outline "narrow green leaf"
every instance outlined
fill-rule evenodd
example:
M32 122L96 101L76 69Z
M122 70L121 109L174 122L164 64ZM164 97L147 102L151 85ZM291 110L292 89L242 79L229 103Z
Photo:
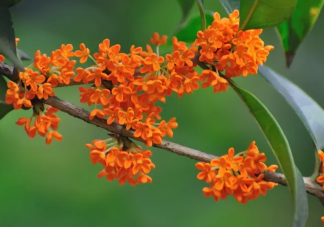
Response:
M287 20L290 16L294 9L297 3L297 0L241 0L240 9L240 30L256 29L276 26Z
M197 30L198 32L201 28L201 19L200 15L194 15L194 16L190 18L187 22L175 35L180 41L188 42L189 43L194 42L197 37ZM210 25L213 21L213 16L211 12L206 14L205 16L207 24Z
M8 113L12 110L13 110L13 106L5 103L5 96L7 89L7 83L3 77L3 76L0 75L0 120Z
M186 21L187 21L187 19L189 15L190 11L192 8L195 2L195 0L177 0L180 6L181 6L182 12L182 18L177 29L177 31L181 29Z
M0 1L0 22L1 20L0 27L0 46L1 54L2 54L17 68L21 71L24 71L24 67L20 59L17 58L16 53L15 35L12 22L10 13L8 7Z
M235 9L240 10L240 0L219 0L220 2L221 3L228 14L231 14Z
M259 66L259 74L263 77L281 94L294 110L300 118L304 124L311 136L313 140L315 148L315 166L314 171L311 177L313 179L317 178L319 169L320 161L317 155L318 150L324 150L324 111L321 106L303 91L303 90L293 83L265 66Z
M317 150L324 149L324 110L309 96L300 88L292 82L276 73L276 72L265 66L259 66L259 74L263 77L282 95L295 111L301 119L312 137L315 144Z
M308 217L309 212L308 205L308 199L306 191L305 184L303 180L303 176L302 175L297 167L295 167L297 178L297 193L294 199L295 199L295 205L296 205L295 209L295 213L293 223L293 227L302 227L306 226L306 224Z
M18 59L25 60L32 60L32 58L26 53L22 50L18 48L17 49L17 55Z
M243 89L236 86L234 82L230 80L230 83L232 87L236 92L249 109L251 113L254 117L259 125L262 131L267 139L270 146L286 178L287 183L291 193L292 193L294 200L294 214L293 227L304 227L308 216L308 213L302 215L300 214L309 208L307 208L308 204L304 202L306 197L306 201L307 199L306 191L302 187L298 187L300 183L298 182L303 180L300 174L298 174L288 142L284 133L276 120L267 108L263 105L261 101L257 99L254 95L247 91Z
M205 13L204 9L203 2L202 0L196 0L196 2L198 6L200 12L201 22L201 28L200 30L204 31L206 28L206 22Z
M300 0L297 4L295 9L289 19L283 23L277 26L278 31L281 38L282 42L286 55L286 64L288 68L291 64L295 54L299 46L302 42L305 37L310 31L318 17L323 5L324 0L310 0L304 1Z

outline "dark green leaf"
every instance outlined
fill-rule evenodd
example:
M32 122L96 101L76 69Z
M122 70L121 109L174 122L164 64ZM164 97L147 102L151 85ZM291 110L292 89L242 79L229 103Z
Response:
M300 172L297 167L295 167L296 171L297 183L297 194L294 199L295 199L295 205L296 203L295 209L295 213L293 223L293 227L302 227L306 226L306 224L308 217L309 210L308 207L308 198L306 192L305 183L304 183L302 174Z
M243 30L263 28L276 26L282 23L288 19L293 11L297 3L297 0L241 0L240 9L240 29Z
M231 14L235 9L240 10L240 0L219 0L228 14Z
M8 7L5 5L0 1L0 22L1 20L0 27L0 46L1 54L5 56L13 65L21 71L24 71L24 67L22 64L21 60L17 58L16 53L15 35L12 22L10 13Z
M287 79L281 76L272 70L265 66L259 66L259 74L267 80L275 89L281 93L281 94L291 106L302 120L313 139L317 150L324 149L324 110L310 97L301 89L293 83Z
M293 227L304 227L303 223L306 222L308 214L299 215L307 209L308 203L305 204L305 197L307 198L306 192L303 187L298 187L301 175L298 173L294 163L293 157L286 137L281 128L273 116L267 108L263 105L261 101L257 99L254 95L247 91L236 86L233 81L230 80L230 84L246 105L256 120L268 141L269 144L286 178L287 183L292 194L294 198L294 210L295 210Z
M206 22L205 13L204 9L203 2L202 0L196 0L200 13L201 21L201 26L200 30L204 31L206 28Z
M177 31L182 28L185 22L186 22L189 15L190 11L192 8L195 2L195 0L177 0L181 7L182 11L182 18L180 23L179 24Z
M5 96L7 89L7 83L3 77L3 76L0 75L0 119L1 119L8 113L12 110L13 110L13 106L5 103Z
M286 62L288 68L292 62L297 49L307 34L311 29L316 21L319 14L323 5L324 0L309 0L305 1L299 0L296 7L291 16L288 20L278 26L277 27L279 33L281 38L286 55Z
M190 19L189 19L182 29L181 29L174 35L181 41L182 41L190 43L194 41L197 37L197 31L201 30L201 18L199 15L195 15ZM210 25L213 21L213 17L211 12L205 14L207 24Z
M32 60L32 58L26 53L22 50L18 48L17 49L17 57L22 60Z

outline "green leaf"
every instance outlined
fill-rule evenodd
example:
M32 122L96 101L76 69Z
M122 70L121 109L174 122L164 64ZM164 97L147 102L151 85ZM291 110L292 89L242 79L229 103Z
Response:
M32 58L26 53L22 50L18 48L17 48L16 52L17 50L17 57L22 60L32 60Z
M300 118L304 124L311 136L313 140L315 148L315 164L314 171L311 177L313 179L317 179L319 169L320 161L317 154L318 150L324 150L324 111L319 104L315 101L309 96L300 88L296 85L287 79L278 74L272 70L264 66L259 66L259 74L263 77L281 94L294 110Z
M220 2L221 3L228 14L231 14L235 9L240 10L240 0L219 0Z
M2 54L17 68L21 71L24 71L24 67L20 59L17 58L16 53L15 35L12 22L10 13L8 7L1 2L0 3L0 22L1 20L0 27L0 46L1 54Z
M13 110L13 105L9 105L5 103L5 96L7 89L7 83L3 76L0 75L0 119L1 119L8 113L12 110Z
M182 18L177 29L177 31L182 28L185 22L186 22L189 15L190 11L192 8L195 2L195 0L177 0L181 7L182 11Z
M189 43L194 42L197 37L197 31L201 30L201 19L200 15L193 15L195 16L191 17L183 27L183 28L178 31L175 35L180 41L188 42ZM210 25L213 21L213 17L212 12L207 12L205 16L207 24Z
M303 122L312 137L315 144L317 150L324 149L324 110L309 96L300 88L292 82L276 73L276 72L265 66L259 66L259 74L263 77L282 95L295 111Z
M240 9L240 30L256 29L276 26L287 20L290 16L294 9L297 3L297 0L241 0Z
M295 205L296 203L295 212L293 223L293 227L302 227L306 226L306 224L308 217L309 212L308 205L308 198L306 192L305 184L302 175L297 167L295 167L297 178L297 193L294 199L295 199Z
M307 196L306 192L303 187L299 187L299 181L303 182L303 180L296 167L295 166L292 154L286 137L281 128L276 120L267 108L263 105L261 101L257 99L254 95L247 91L235 85L233 81L229 80L232 87L236 92L249 109L252 115L253 115L267 139L270 146L286 178L287 183L291 193L292 193L294 200L294 216L293 227L304 227L308 216L308 212L302 215L300 214L309 208L307 208L308 204L304 201L307 200Z
M282 42L286 55L286 64L288 68L291 64L295 54L299 46L302 42L305 37L310 31L318 17L324 2L324 0L299 0L294 11L289 19L283 23L277 26L278 31L281 38Z
M200 12L201 22L201 28L200 30L204 31L206 28L206 21L204 8L203 4L203 0L196 0L196 2L198 6Z

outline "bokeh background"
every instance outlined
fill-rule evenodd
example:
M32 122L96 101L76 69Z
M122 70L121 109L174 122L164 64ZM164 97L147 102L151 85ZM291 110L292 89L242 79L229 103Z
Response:
M64 137L63 141L45 145L44 138L29 139L22 128L14 124L19 117L31 116L31 111L20 111L11 112L0 123L0 227L85 227L92 226L173 227L208 227L216 226L225 227L240 226L287 227L292 225L292 200L287 187L278 186L266 195L243 206L230 197L217 203L211 198L203 198L201 189L206 185L196 179L195 161L158 149L153 149L153 160L157 168L151 172L153 183L134 187L127 185L122 186L95 177L101 168L91 164L84 144L96 139L106 139L107 132L62 113L59 131ZM128 51L130 45L144 46L154 31L171 36L181 18L181 10L176 0L136 0L90 0L24 0L11 9L16 35L20 38L19 47L32 56L37 49L48 54L62 44L72 43L76 48L83 41L94 53L99 43L106 38L110 38L112 43L120 43L124 51ZM267 154L269 164L276 162L267 143L253 118L238 97L231 89L227 92L214 95L211 89L201 89L180 99L175 96L169 97L163 107L162 116L166 119L176 116L179 126L175 131L172 141L218 155L226 154L228 147L233 147L238 151L246 150L251 141L256 140L259 149ZM274 45L275 49L270 55L267 65L271 67L300 86L324 107L323 89L324 85L324 31L324 16L322 12L313 29L299 49L295 60L290 69L286 69L283 51L275 29L266 29L262 36L266 44ZM278 120L289 140L296 163L303 175L310 175L313 169L314 157L311 139L300 120L286 102L264 79L257 75L244 78L236 78L237 83L252 92L264 102ZM309 196L309 216L308 227L322 226L320 216L324 215L324 210L317 198ZM56 89L59 97L80 106L77 87ZM225 12L217 0L205 0L206 8L226 16ZM198 13L196 6L191 13Z

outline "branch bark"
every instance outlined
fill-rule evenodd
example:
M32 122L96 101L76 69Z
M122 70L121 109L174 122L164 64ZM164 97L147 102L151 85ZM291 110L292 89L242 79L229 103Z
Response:
M143 142L143 140L134 136L132 130L128 130L123 126L116 123L115 122L110 125L107 124L105 119L96 118L92 120L89 120L89 116L90 112L85 110L82 108L74 105L69 102L60 99L54 96L43 102L54 107L72 116L80 119L88 123L96 126L106 130L110 132L131 138L138 141ZM213 159L219 157L197 150L175 143L169 141L163 140L161 144L159 144L153 146L173 153L193 159L199 161L205 162L209 162ZM308 176L303 178L307 192L317 197L322 201L324 201L324 191L321 186L312 180ZM277 183L284 186L288 186L284 175L280 173L265 172L265 180ZM12 67L0 62L0 73L9 77L13 71Z

